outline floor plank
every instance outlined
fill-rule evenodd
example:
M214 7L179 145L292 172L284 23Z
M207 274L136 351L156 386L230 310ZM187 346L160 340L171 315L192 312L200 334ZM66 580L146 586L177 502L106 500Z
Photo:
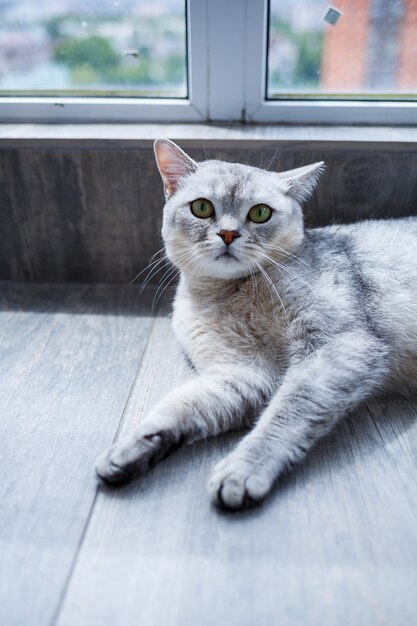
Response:
M149 296L138 298L138 290L133 288L14 285L1 283L0 290L0 463L2 480L0 487L0 622L8 626L34 626L50 624L60 602L96 493L96 483L92 469L95 456L112 441L120 421L154 321L149 314Z
M416 483L417 435L416 408L405 401L388 400L360 409L318 446L303 466L281 480L270 501L254 512L224 515L210 507L205 486L211 466L232 448L240 435L229 436L182 450L162 463L147 478L120 490L101 489L56 626L117 624L121 626L176 626L226 624L230 626L288 626L340 626L394 624L398 626L414 624L417 605L417 488ZM123 430L128 432L158 397L186 376L166 320L159 320L152 332L143 364L125 415Z
M112 440L120 424L120 432L129 432L161 395L190 375L173 338L168 318L148 316L153 291L138 299L137 290L114 287L71 287L0 284L0 559L0 623L9 626L107 626L176 626L226 624L230 626L306 626L413 625L417 609L417 403L408 400L386 399L367 405L343 422L334 434L320 444L303 465L281 480L270 500L262 508L243 514L226 515L216 512L208 503L206 483L212 465L232 448L241 435L228 436L179 451L156 468L149 476L121 490L98 489L92 469L94 459Z

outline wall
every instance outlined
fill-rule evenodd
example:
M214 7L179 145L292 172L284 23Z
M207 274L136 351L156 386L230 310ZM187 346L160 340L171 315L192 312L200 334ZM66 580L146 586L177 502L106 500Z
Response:
M163 198L162 189L151 146L129 148L113 146L76 149L72 147L0 147L0 279L39 281L115 282L128 283L147 263L149 259L162 245L159 236ZM417 213L417 153L408 147L371 145L354 148L351 144L319 143L315 145L283 144L271 166L271 170L282 170L325 159L327 168L316 193L305 208L307 225L313 226L349 221L370 217L397 217ZM276 147L233 143L220 149L206 146L207 157L227 159L266 166L274 156ZM202 149L191 148L187 150L197 161L204 158Z

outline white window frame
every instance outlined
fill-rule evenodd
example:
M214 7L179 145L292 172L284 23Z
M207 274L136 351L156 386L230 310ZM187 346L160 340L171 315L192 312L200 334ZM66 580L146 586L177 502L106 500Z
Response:
M267 24L268 0L247 0L247 51L246 84L246 121L267 123L326 124L380 124L405 125L417 123L417 102L395 101L342 101L322 100L318 101L308 100L265 100L267 78L266 71L267 37Z
M20 96L0 97L0 120L4 122L34 122L45 123L84 122L88 123L115 122L201 122L207 119L206 97L207 89L206 79L208 75L206 50L207 46L207 8L209 0L187 0L187 49L188 71L188 98L170 98L94 97L68 97L64 96L44 97L32 97Z
M417 102L389 101L351 101L265 100L266 86L267 22L268 0L187 0L188 62L189 99L102 98L80 97L0 97L0 120L5 121L36 122L214 122L247 122L309 124L373 124L408 125L417 123Z

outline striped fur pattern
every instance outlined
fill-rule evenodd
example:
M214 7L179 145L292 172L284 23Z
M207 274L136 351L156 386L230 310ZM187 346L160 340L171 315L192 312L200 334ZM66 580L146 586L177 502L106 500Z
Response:
M414 391L417 369L417 218L376 221L308 230L303 227L302 202L312 193L324 165L320 163L283 173L274 173L244 165L217 161L195 162L169 140L157 140L155 150L166 193L163 227L166 254L181 274L174 305L173 326L178 340L198 375L162 399L129 438L117 442L97 463L97 473L105 482L118 483L144 472L178 446L245 426L252 427L233 452L214 469L208 484L212 502L234 511L262 501L278 477L292 464L301 461L311 447L347 413L382 390ZM260 225L247 220L249 209L260 202L273 208L272 218ZM215 214L207 219L195 218L189 206L197 198L206 198L214 205ZM221 229L237 231L241 235L228 246L218 234Z

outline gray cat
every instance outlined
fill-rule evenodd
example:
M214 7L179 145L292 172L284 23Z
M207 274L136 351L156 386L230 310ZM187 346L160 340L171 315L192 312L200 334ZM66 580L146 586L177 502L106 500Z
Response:
M129 438L117 442L97 463L96 472L107 483L121 482L144 472L178 446L248 425L254 426L231 454L215 467L208 484L213 502L233 511L263 500L282 471L303 458L309 449L349 411L381 390L413 389L417 374L417 218L368 222L308 230L304 228L301 204L311 194L324 167L322 162L278 174L249 166L213 160L197 163L166 138L155 141L155 152L166 195L162 232L167 255L181 273L174 305L173 325L176 336L198 375L163 398Z

